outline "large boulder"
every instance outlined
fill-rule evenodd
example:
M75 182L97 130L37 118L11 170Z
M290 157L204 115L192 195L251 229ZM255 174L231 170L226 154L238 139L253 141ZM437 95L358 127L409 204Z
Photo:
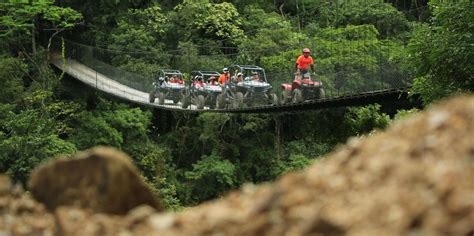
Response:
M161 206L143 181L127 155L113 148L99 147L80 153L69 159L60 159L44 165L33 171L30 178L29 187L34 198L43 203L49 210L53 210L59 206L71 206L83 208L88 208L95 212L115 214L125 214L134 207L144 204L151 206L157 210L161 210Z
M51 235L55 232L54 221L54 217L48 213L44 206L31 198L28 194L24 193L19 185L14 185L6 175L0 175L0 235L14 235L18 236L29 235Z

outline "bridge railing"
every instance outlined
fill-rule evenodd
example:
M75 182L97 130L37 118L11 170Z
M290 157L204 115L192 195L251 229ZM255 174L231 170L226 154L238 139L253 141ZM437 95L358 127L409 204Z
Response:
M65 40L64 45L66 58L74 60L88 67L109 79L126 86L148 94L153 89L152 84L159 69L167 68L181 70L187 76L191 70L219 70L225 66L237 62L244 63L238 53L225 54L225 51L209 52L204 55L198 55L196 50L190 49L185 52L167 52L156 50L145 52L127 52L105 48L95 47ZM316 80L322 80L327 99L348 96L353 96L380 91L405 88L411 84L410 75L405 73L397 64L389 61L390 51L383 45L379 45L378 49L363 63L358 63L358 54L350 52L342 56L340 61L332 62L324 61L328 59L315 57L316 73ZM291 83L294 77L294 62L288 62L288 66L279 69L267 70L267 76L275 91L279 96L281 83ZM180 104L168 104L169 107L179 108ZM56 50L61 49L57 43ZM230 51L235 52L235 48Z
M110 62L107 62L107 58L110 58L110 51L103 49L86 45L81 44L69 41L66 41L65 48L65 54L67 59L72 59L86 66L111 79L129 87L141 91L150 91L152 87L152 82L151 78L135 73L129 72L124 69L119 68L110 64Z

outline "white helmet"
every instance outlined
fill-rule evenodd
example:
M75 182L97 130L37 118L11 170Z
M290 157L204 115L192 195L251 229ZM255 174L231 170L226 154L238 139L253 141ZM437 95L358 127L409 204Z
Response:
M243 74L239 72L237 75L238 76L242 76Z
M223 72L228 72L228 68L226 66L224 69L223 67Z

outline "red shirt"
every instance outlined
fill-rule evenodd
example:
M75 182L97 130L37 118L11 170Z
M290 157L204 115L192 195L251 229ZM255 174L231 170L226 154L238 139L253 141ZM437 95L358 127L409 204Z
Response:
M204 86L204 82L202 81L196 81L192 83L194 84L192 85L197 86Z
M301 69L307 70L309 67L309 65L313 65L314 64L313 60L311 56L305 57L303 56L305 55L300 55L297 60L296 63L298 64L298 68Z
M229 74L221 74L219 78L219 82L220 84L224 84L229 80L230 76Z
M173 77L171 78L170 78L169 82L172 83L184 84L183 83L184 81L182 79Z

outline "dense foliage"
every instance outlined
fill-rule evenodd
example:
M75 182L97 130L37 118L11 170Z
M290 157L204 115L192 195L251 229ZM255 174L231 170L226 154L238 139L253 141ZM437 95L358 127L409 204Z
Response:
M14 180L24 182L33 168L46 160L99 145L110 145L121 149L130 155L146 180L169 208L179 208L215 198L247 182L255 183L273 180L283 173L302 168L329 152L352 136L367 135L390 124L390 118L383 110L394 110L376 104L364 107L339 108L295 113L255 115L206 113L198 115L135 107L100 94L51 68L47 62L50 43L61 36L84 44L95 45L108 53L104 61L115 67L151 78L160 67L178 67L186 72L196 69L219 69L232 62L257 64L265 68L270 74L291 71L302 47L311 47L318 75L328 88L356 92L364 86L388 86L397 78L416 76L412 93L419 93L426 104L453 93L470 91L474 88L473 71L474 3L468 0L452 1L431 0L428 7L425 1L345 1L311 0L290 1L282 0L184 1L116 0L19 1L10 0L0 4L0 171L8 173ZM274 85L289 80L288 74L273 78ZM404 110L395 117L403 117L417 110Z
M474 1L464 0L450 2L434 0L430 2L430 6L433 10L433 16L431 20L431 24L420 25L415 31L410 43L411 57L417 69L417 77L414 82L414 87L413 91L421 94L425 103L429 103L452 94L467 91L474 92L474 13Z

